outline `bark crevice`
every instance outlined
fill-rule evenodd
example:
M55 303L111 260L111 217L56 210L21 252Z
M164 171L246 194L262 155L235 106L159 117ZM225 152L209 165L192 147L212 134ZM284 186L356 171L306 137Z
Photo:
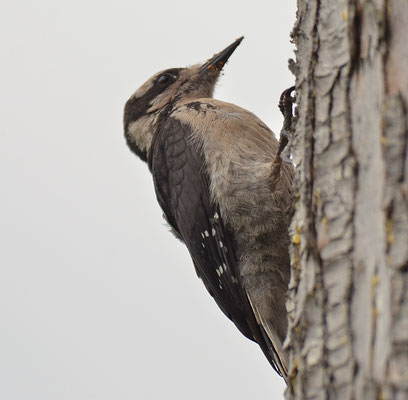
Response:
M296 75L297 103L297 124L292 146L296 170L295 177L296 203L291 228L291 277L288 306L289 328L286 346L290 353L290 385L285 397L292 399L315 398L368 399L380 397L386 399L393 393L402 396L408 388L398 391L397 386L408 380L408 296L407 292L408 234L407 129L406 106L408 98L408 52L406 44L401 43L402 32L408 33L408 5L401 0L329 0L325 2L298 0L298 16L292 35L296 47L296 63L291 66Z

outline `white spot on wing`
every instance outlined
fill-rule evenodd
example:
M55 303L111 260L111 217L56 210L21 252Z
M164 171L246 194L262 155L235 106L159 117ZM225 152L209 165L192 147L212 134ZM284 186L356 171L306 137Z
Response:
M214 237L216 233L215 229L213 227L212 229L212 236Z
M210 236L208 231L206 230L204 233L206 237L209 237Z
M222 241L219 241L219 244L220 248L223 248L224 246Z
M219 214L216 212L215 211L214 217L217 221L219 218Z

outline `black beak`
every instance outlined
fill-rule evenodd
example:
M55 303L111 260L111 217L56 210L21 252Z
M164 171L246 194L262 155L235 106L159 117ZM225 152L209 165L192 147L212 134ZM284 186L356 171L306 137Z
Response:
M204 64L202 66L200 69L200 75L210 70L217 71L219 72L227 62L229 58L244 38L243 36L236 40L229 46L219 53L215 55Z

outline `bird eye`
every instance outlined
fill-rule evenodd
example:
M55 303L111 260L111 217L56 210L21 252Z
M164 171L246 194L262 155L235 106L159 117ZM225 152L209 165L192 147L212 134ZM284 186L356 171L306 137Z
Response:
M166 73L159 76L157 80L157 83L161 85L165 85L169 83L174 79L172 75Z

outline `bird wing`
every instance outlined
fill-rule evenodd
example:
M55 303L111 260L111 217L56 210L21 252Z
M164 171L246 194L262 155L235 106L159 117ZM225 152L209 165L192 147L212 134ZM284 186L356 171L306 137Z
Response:
M241 283L238 271L233 235L224 224L218 205L211 202L209 190L209 178L206 171L204 158L200 150L191 143L191 127L178 119L170 116L163 123L155 135L149 163L153 176L157 198L168 222L185 243L193 260L197 273L220 308L235 324L245 336L258 343L274 368L281 374L285 372L280 366L280 362L275 349L261 325L258 324L250 303Z

